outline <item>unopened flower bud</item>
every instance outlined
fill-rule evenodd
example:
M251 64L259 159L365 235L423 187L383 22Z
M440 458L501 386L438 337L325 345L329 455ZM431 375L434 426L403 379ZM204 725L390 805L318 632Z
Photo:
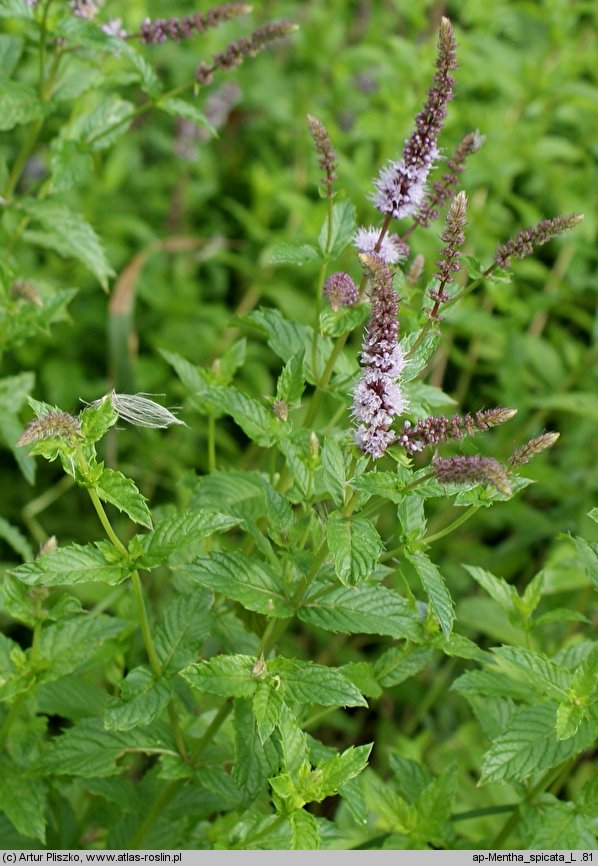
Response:
M357 298L358 292L357 286L350 275L344 272L338 272L329 276L323 286L323 292L329 302L331 307L334 311L338 311L341 307L352 306L355 302Z
M272 409L273 413L279 420L286 421L288 420L289 407L287 402L283 400L275 400L272 405Z
M31 421L27 426L16 444L20 447L31 444L54 437L58 437L70 443L78 437L81 425L79 420L67 413L54 411L50 411Z
M437 479L442 483L446 484L450 483L461 484L473 483L493 486L500 492L507 495L512 493L505 469L499 462L492 458L477 456L457 456L448 458L436 457L432 463L432 468Z
M11 286L10 292L13 297L27 301L39 307L43 307L43 300L36 286L30 280L15 280Z
M516 467L528 463L532 457L544 450L552 447L561 435L557 432L549 432L530 440L523 446L516 450L510 458L509 463L511 467Z

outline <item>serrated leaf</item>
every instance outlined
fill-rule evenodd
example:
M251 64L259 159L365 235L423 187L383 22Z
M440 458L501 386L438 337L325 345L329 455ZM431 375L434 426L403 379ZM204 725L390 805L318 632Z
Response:
M257 660L252 656L238 655L219 655L207 660L192 664L180 672L181 676L194 688L207 693L226 697L230 696L242 698L253 696L257 688L259 680L252 672Z
M270 447L284 435L285 426L256 399L240 391L233 386L208 386L204 395L207 400L219 409L231 415L235 421L252 441L263 447Z
M320 850L320 832L316 818L311 814L302 809L297 809L290 812L288 816L288 820L291 828L291 850Z
M208 635L212 624L211 595L204 590L199 588L175 599L164 611L155 633L155 647L165 674L173 673L196 658L201 645Z
M349 459L346 451L338 441L328 438L324 442L321 455L323 480L326 488L332 497L336 505L340 507L344 504L345 498L345 491L347 482L348 462Z
M502 608L508 612L513 612L516 608L516 604L519 598L518 594L515 588L507 583L504 579L496 577L490 572L481 568L464 564L463 566L474 579Z
M402 682L429 666L434 658L434 649L408 645L406 646L395 646L391 647L379 656L374 663L374 673L378 681L383 688L389 688Z
M329 548L334 561L336 574L341 582L346 586L354 586L368 578L377 564L382 548L381 540L372 522L368 519L356 517L346 518L336 510L329 515L327 525L327 536Z
M224 531L240 522L239 518L213 511L199 511L180 516L176 515L161 521L150 534L135 536L135 545L143 552L139 563L141 567L150 569L166 562L173 553L181 551L215 532Z
M319 237L319 246L324 255L333 259L339 256L340 254L351 241L355 232L356 223L355 218L356 209L354 205L347 201L333 203L332 220L329 232L328 220L323 224Z
M217 137L217 131L204 114L192 103L179 98L166 96L159 99L156 104L158 108L170 115L190 121L207 130L212 136Z
M286 597L278 574L267 564L240 553L228 553L220 552L198 560L185 568L185 573L205 587L223 594L229 598L239 602L248 609L274 617L288 617L293 615L294 609Z
M587 576L597 590L598 588L598 554L590 544L583 537L572 537L578 556Z
M411 836L416 842L431 842L438 847L448 847L447 843L453 835L450 819L454 799L457 787L457 769L453 766L436 778L422 791L415 804L417 822Z
M495 669L487 670L471 670L463 674L453 682L451 689L466 694L472 694L490 696L508 697L518 700L528 701L531 697L529 687L526 682L514 680L504 674L505 673Z
M432 775L426 767L414 760L395 754L389 754L389 763L395 779L396 784L401 795L410 803L414 803L428 786L434 781Z
M320 314L320 328L322 333L334 338L337 338L345 334L350 333L359 327L363 326L367 320L369 315L369 308L367 304L361 304L351 307L342 307L338 310L334 310L327 308Z
M83 186L93 169L93 160L90 153L82 149L80 143L72 140L56 142L52 150L50 161L50 167L52 178L52 187L55 192L71 189L78 186Z
M400 344L405 360L405 364L401 374L401 379L404 384L416 378L427 365L438 345L439 341L439 335L429 330L422 342L418 347L414 355L409 355L412 349L419 337L421 332L413 332L409 334L401 340Z
M420 639L421 627L417 614L409 605L406 600L393 591L381 586L362 586L354 588L337 587L325 594L312 599L308 597L297 614L301 620L329 631L353 634L376 634L412 640Z
M83 721L47 743L35 765L35 771L42 775L65 775L89 777L101 777L113 775L120 772L116 762L128 752L138 752L150 755L168 754L177 755L168 727L157 722L144 729L139 728L124 732L104 730L101 720L96 719Z
M304 352L299 352L291 357L284 367L277 383L277 391L276 396L278 400L283 400L289 404L297 403L300 399L303 393L305 385L303 364Z
M556 720L556 735L558 740L565 740L575 735L586 713L586 708L583 704L577 703L560 703L557 709Z
M262 744L268 740L279 721L283 702L282 694L276 682L272 681L267 682L260 679L253 695L252 702L253 711L257 724L258 733Z
M42 629L39 641L39 656L47 662L47 666L38 676L39 682L49 682L60 678L89 664L100 652L103 644L119 635L127 625L122 621L100 614L92 616L81 616L56 622L46 626Z
M33 16L33 8L27 4L25 0L0 0L0 17L10 17L27 19L31 19Z
M451 633L454 620L454 604L441 573L433 562L424 554L420 552L406 552L405 556L411 562L420 578L423 587L430 601L431 606L439 621L444 635L448 638Z
M280 243L268 252L266 259L266 263L271 264L291 264L299 266L311 261L319 261L321 257L320 253L313 246L306 244L300 244Z
M568 671L556 664L545 655L522 647L515 647L503 646L495 648L493 652L498 662L499 666L516 679L522 680L528 684L528 688L535 690L554 700L562 701L565 696L570 684L571 676Z
M309 662L287 659L279 656L267 662L266 668L269 675L279 677L286 703L295 702L302 704L316 704L324 706L367 706L367 703L356 687L338 670Z
M299 725L295 716L286 703L282 704L278 725L282 755L282 766L291 776L295 775L308 760L308 753L307 736Z
M169 681L163 678L156 678L149 668L141 666L130 671L122 682L120 699L111 699L106 706L104 722L107 731L129 731L134 728L147 725L157 718L168 703L172 695L172 687Z
M136 523L152 530L153 525L151 515L145 499L138 489L134 481L116 470L105 468L96 484L96 491L100 499L113 505L120 511L125 513Z
M329 759L318 766L318 774L321 780L321 795L319 799L336 794L343 785L360 774L366 768L373 744L367 744L357 747L351 746L343 752Z
M44 105L41 101L38 93L31 85L14 81L3 81L0 90L0 131L9 131L18 125L25 124L42 117L44 112Z
M535 773L549 769L565 761L592 745L598 734L598 713L594 711L584 719L575 735L567 740L557 740L555 725L557 706L552 701L524 708L514 713L502 735L496 739L484 757L482 767L482 782L522 781Z
M15 552L19 554L24 561L33 560L33 551L28 541L18 528L14 526L2 517L0 517L0 536Z
M36 838L45 844L47 788L44 783L30 775L13 762L8 756L0 755L0 777L2 781L0 788L0 809L7 817L20 834L28 838Z
M405 485L402 481L395 473L375 471L376 472L367 472L351 480L350 484L351 488L373 496L373 494L396 504L401 503L405 497Z
M11 571L17 579L28 585L41 585L53 586L89 582L96 582L116 585L127 578L129 572L125 565L107 561L101 549L96 546L71 545L43 555L35 560L24 564Z
M545 793L539 798L540 802L532 804L522 803L521 812L526 832L526 842L530 850L593 850L595 846L595 834L589 821L584 816L577 814L575 803L558 800L550 794Z
M95 275L104 289L108 287L108 280L114 273L108 261L102 244L91 225L80 215L71 210L65 205L49 199L28 201L21 204L22 209L34 220L41 224L45 232L26 231L25 235L30 242L49 247L63 257L77 259Z
M4 83L9 79L20 58L24 44L22 39L16 36L5 34L0 34L0 81Z
M278 765L278 753L271 739L262 745L258 735L257 723L252 711L251 702L247 699L236 699L235 703L233 724L235 736L235 762L232 775L233 781L242 798L242 802L246 805L250 804L263 790L267 780Z

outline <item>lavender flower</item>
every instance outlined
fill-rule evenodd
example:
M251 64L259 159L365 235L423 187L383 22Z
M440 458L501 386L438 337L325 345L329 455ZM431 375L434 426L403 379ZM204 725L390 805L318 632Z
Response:
M386 263L374 253L361 253L360 259L371 282L371 313L363 344L361 358L363 373L354 393L353 416L359 423L355 436L355 441L362 451L377 459L383 455L395 437L391 427L394 417L405 410L405 401L396 380L405 364L398 341L398 324L397 320L398 306L397 296L392 284L392 275Z
M467 435L471 435L479 431L484 431L510 420L518 410L498 407L490 410L480 410L474 414L458 415L448 418L444 416L431 417L418 421L413 427L409 421L405 421L403 431L395 441L403 447L410 453L418 452L431 445L436 445L442 441L459 440Z
M352 306L357 299L358 291L357 287L351 276L344 272L337 272L329 276L325 282L323 288L323 292L329 302L331 307L334 311L338 311L341 307Z
M103 0L71 0L71 9L74 15L78 17L90 20L94 18L99 11L102 4Z
M544 220L540 222L535 226L527 228L519 232L511 239L498 247L495 253L494 260L497 264L504 268L508 267L510 258L524 258L532 253L534 246L544 244L557 235L572 229L583 219L583 214L572 214L567 216Z
M460 249L464 242L465 238L463 231L466 221L467 198L464 192L460 192L454 198L448 210L445 227L441 237L445 245L440 252L440 257L437 262L437 270L434 278L438 281L438 287L430 291L430 295L434 303L429 315L432 320L439 320L438 310L441 304L450 301L450 297L445 290L447 285L452 279L454 273L458 272L459 268Z
M442 206L451 196L454 188L465 167L467 157L476 152L482 145L484 138L477 132L467 133L446 163L449 172L444 173L440 179L433 184L432 188L428 193L421 209L415 218L419 225L427 227L431 221L437 217Z
M267 47L271 42L283 38L296 30L298 26L287 21L280 21L269 23L257 29L248 37L242 37L229 44L225 51L214 55L212 65L202 61L198 66L194 75L200 85L209 85L213 79L213 75L216 70L230 70L241 64L245 58L255 56Z
M423 205L427 178L433 164L438 156L437 139L443 125L447 105L452 97L454 82L450 72L456 68L456 47L451 23L446 17L441 21L436 64L437 70L424 107L415 120L415 130L405 143L402 159L390 163L382 169L375 183L376 191L372 197L375 205L382 214L398 219L415 215Z
M79 420L67 413L58 411L49 411L29 423L16 444L20 447L54 437L58 437L70 442L78 437L81 425Z
M353 243L358 250L363 253L375 253L387 264L394 264L405 259L409 253L409 247L395 234L384 234L380 241L380 229L372 227L368 228L361 227L357 231L354 237Z
M127 31L122 26L122 18L115 18L106 23L101 26L101 30L108 35L111 36L123 39L127 37Z
M505 469L499 462L492 458L477 456L456 456L448 458L435 457L432 463L432 469L438 481L444 484L454 483L459 484L475 483L492 486L503 494L510 495L512 491Z
M523 446L516 450L512 455L509 461L509 465L513 468L528 463L536 454L553 446L558 439L560 434L556 432L549 432L530 440Z
M198 12L187 16L164 19L153 19L146 18L141 27L139 34L141 41L149 45L160 44L169 39L176 41L189 38L196 33L203 33L208 29L251 11L251 6L240 3L231 3L219 6L202 13Z
M337 161L336 154L326 127L315 117L308 115L307 120L311 136L314 142L315 148L320 158L319 163L323 173L322 183L325 187L328 198L331 198L333 194L333 182L336 178L335 169Z

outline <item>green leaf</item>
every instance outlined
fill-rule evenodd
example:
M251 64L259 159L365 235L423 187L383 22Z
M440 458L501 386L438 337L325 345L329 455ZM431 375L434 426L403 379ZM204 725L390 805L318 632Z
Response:
M337 794L341 787L353 778L359 775L366 768L373 744L368 744L356 747L352 746L343 752L331 758L318 766L318 774L321 780L321 795L317 798L320 799Z
M325 706L367 706L367 703L359 691L341 672L329 667L309 662L287 659L280 656L267 662L266 669L268 674L279 678L284 697L287 703L314 704Z
M19 554L24 561L33 560L33 551L28 541L18 528L14 526L2 517L0 517L0 536L15 552Z
M300 399L303 393L305 386L303 362L304 352L299 352L291 357L284 367L277 384L277 391L276 396L278 400L283 400L291 405L297 403Z
M3 81L0 90L0 131L8 131L19 125L29 123L42 117L44 112L44 105L41 101L38 93L31 85L14 81Z
M523 803L520 808L526 831L526 843L530 850L594 850L596 842L591 822L584 816L577 814L575 803L560 800L545 792L534 805Z
M444 635L448 638L451 634L454 618L454 608L453 601L443 578L435 564L424 554L420 552L406 552L405 556L413 565L419 576L425 591L429 598L431 606L439 621Z
M513 714L506 729L493 743L483 760L481 781L485 783L492 782L521 781L538 772L546 770L558 765L581 752L593 744L598 734L598 714L595 710L583 720L575 735L567 740L558 740L555 727L557 705L551 702L526 707Z
M47 793L46 785L38 779L30 775L11 760L8 756L0 755L0 777L2 781L0 788L0 809L7 817L20 834L29 838L36 838L45 844L46 816L45 818Z
M168 703L172 695L172 687L166 678L157 679L148 667L140 666L130 671L122 682L120 699L113 699L107 703L104 722L106 730L129 731L134 728L147 725L157 718Z
M127 565L107 561L102 550L95 546L72 545L43 555L35 560L24 564L11 571L14 576L25 584L53 586L89 582L105 583L111 585L118 584L128 577Z
M423 790L415 804L417 823L410 837L419 844L423 842L430 842L438 847L449 848L448 842L454 836L450 820L458 782L457 768L454 766L449 768Z
M322 227L319 237L319 245L322 253L332 259L336 259L351 241L355 232L356 224L355 218L356 210L354 205L346 200L333 204L332 221L329 243L328 238L329 229L327 219Z
M142 551L141 558L139 563L142 568L150 569L166 562L174 552L179 552L217 531L225 531L240 522L239 518L213 511L197 511L181 516L177 515L161 521L156 526L154 531L148 534L135 536L134 542L131 542L130 549Z
M389 688L402 682L429 666L434 658L434 650L427 648L409 645L405 646L395 646L391 647L379 656L374 663L374 673L378 681L383 688Z
M282 755L282 767L292 776L296 775L302 766L306 764L308 760L307 736L299 725L295 716L288 706L284 703L282 704L278 725Z
M124 732L104 730L101 720L91 719L82 722L45 744L40 757L35 766L36 772L42 775L65 775L89 777L103 777L113 775L120 772L116 762L124 755L133 752L138 752L150 755L170 754L177 755L168 727L159 723L154 723L145 729L138 728Z
M165 674L176 672L196 658L201 645L210 632L213 616L211 608L212 597L204 589L198 588L180 596L167 607L163 613L158 627L155 632L155 647Z
M23 40L19 37L6 34L0 34L0 81L4 84L10 77L20 58L23 48Z
M322 333L334 338L337 338L345 334L350 333L359 327L363 326L367 320L369 315L369 306L366 304L361 304L351 307L342 307L338 310L333 310L329 308L324 309L320 316L320 328Z
M418 762L396 754L389 754L389 763L395 779L400 794L410 803L414 803L428 786L433 782L433 777L427 768Z
M151 529L153 525L151 515L145 499L140 492L133 480L116 470L104 468L101 475L96 484L96 491L100 499L113 505L120 511L125 513L136 523Z
M188 120L207 130L212 136L217 137L217 131L202 112L192 103L185 100L174 97L163 97L158 100L156 104L158 108L170 115Z
M291 828L291 850L320 850L320 833L317 820L313 815L302 809L296 809L289 813L288 818Z
M235 421L252 441L263 447L269 447L284 435L285 426L257 400L243 393L233 386L208 386L205 393L205 398L219 409L231 415Z
M93 170L93 160L91 154L82 148L79 142L70 140L60 141L54 140L50 164L52 179L52 189L57 192L84 185Z
M257 723L252 711L251 702L246 699L235 699L233 724L235 736L235 762L232 775L233 781L242 798L244 804L249 805L263 790L270 775L274 772L278 765L278 756L277 751L271 739L262 744L259 737Z
M572 537L579 558L588 578L592 583L597 590L598 588L598 554L590 544L584 539L580 537Z
M341 443L335 440L327 438L322 449L321 456L323 477L325 486L336 505L340 507L344 504L349 460L347 449L343 449Z
M113 405L109 395L93 404L87 407L80 413L81 431L87 445L92 445L101 440L109 429L114 426L118 419L118 415Z
M179 673L193 688L206 693L227 697L249 698L253 696L257 689L259 681L258 675L253 673L256 662L255 657L240 655L218 655L209 660L199 662L190 665Z
M283 703L283 698L277 682L273 680L268 681L260 680L253 695L252 702L253 711L257 724L258 733L262 744L266 742L279 722Z
M493 652L500 668L507 671L513 678L522 680L528 684L528 688L539 692L549 698L563 700L570 684L571 676L567 671L543 654L521 647L502 646L495 648Z
M504 579L495 576L484 569L477 567L463 564L463 566L479 585L505 610L510 613L517 609L517 604L519 597L515 588L507 583Z
M48 247L64 257L77 259L95 275L104 289L108 287L108 280L114 273L108 261L102 244L91 225L80 215L71 210L65 205L48 198L43 200L29 200L21 205L24 211L34 220L41 224L44 229L43 233L39 232L27 231L24 236L32 243Z
M397 504L401 503L405 497L405 484L395 473L376 471L371 472L367 472L351 480L350 484L351 488L365 493L371 496L375 495L394 503Z
M329 631L353 634L372 634L387 635L399 639L419 640L421 635L421 627L417 614L403 598L393 591L381 586L363 586L353 588L338 587L323 595L305 600L298 614L301 620Z
M28 19L33 18L33 9L23 0L0 0L0 18L10 17Z
M40 682L48 682L58 679L86 666L98 656L104 643L118 636L126 627L125 622L100 614L98 615L79 616L47 625L42 629L39 642L39 655L48 664L37 677Z
M21 407L33 389L35 378L32 372L24 372L17 375L0 379L0 437L12 453L27 481L33 483L35 476L35 461L25 449L15 446L23 431L22 424L18 416Z
M279 243L266 254L266 264L290 264L299 266L311 261L319 261L321 258L320 253L313 246L306 244Z
M215 553L208 557L198 559L193 565L186 566L185 573L205 587L223 594L229 598L239 602L248 609L274 617L288 617L293 615L294 609L285 596L279 575L269 566L241 553L222 553Z
M345 518L338 510L329 515L327 525L327 535L329 548L334 561L336 573L340 581L346 586L354 586L368 578L373 571L378 561L382 548L381 540L371 520L357 517Z

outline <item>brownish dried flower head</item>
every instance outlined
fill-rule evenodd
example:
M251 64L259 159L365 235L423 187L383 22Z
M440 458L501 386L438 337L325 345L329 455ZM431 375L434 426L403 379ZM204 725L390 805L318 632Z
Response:
M531 460L531 458L542 451L552 447L561 435L557 432L548 432L530 440L523 446L517 449L512 455L509 461L509 465L513 468L527 463Z
M195 72L195 78L200 85L209 85L213 79L213 75L216 70L229 70L238 66L248 57L254 57L273 42L287 36L297 29L297 25L284 20L276 22L271 22L257 29L248 37L242 37L229 44L225 50L215 55L211 64L204 62L200 63Z
M477 456L457 456L448 458L436 457L432 463L432 469L437 479L442 483L466 484L472 483L492 486L503 494L510 495L512 491L505 469L499 462L492 458Z
M67 441L72 441L78 437L81 425L79 420L67 413L51 411L30 422L16 444L19 447L54 437L58 437Z
M556 236L572 229L583 219L583 214L573 214L566 216L561 216L541 221L535 226L527 228L519 232L511 239L498 247L495 253L494 260L498 265L505 268L509 266L510 257L524 258L532 253L535 246L543 245Z

